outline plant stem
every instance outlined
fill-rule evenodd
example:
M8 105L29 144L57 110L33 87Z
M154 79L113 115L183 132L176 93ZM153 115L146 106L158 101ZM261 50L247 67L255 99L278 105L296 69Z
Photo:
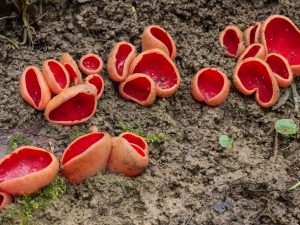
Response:
M295 107L295 112L298 112L299 111L299 107L300 97L298 92L297 89L296 83L293 81L291 85L293 98Z
M18 42L3 35L0 35L0 40L6 41L10 43L11 45L17 49L20 48L18 46Z
M300 182L299 180L296 184L290 187L289 186L289 190L291 190L296 189L299 185L300 187Z

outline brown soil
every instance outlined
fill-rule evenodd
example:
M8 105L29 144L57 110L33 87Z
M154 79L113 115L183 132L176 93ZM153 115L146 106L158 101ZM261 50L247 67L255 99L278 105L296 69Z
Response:
M190 80L197 70L204 67L220 67L230 78L235 64L235 59L224 57L224 52L218 42L218 34L227 25L234 24L243 29L274 14L282 14L288 16L300 27L300 1L257 1L201 0L192 2L188 0L160 1L91 1L81 4L69 1L49 6L47 15L35 25L36 33L34 49L24 46L19 50L15 50L9 45L1 44L0 59L0 142L5 143L5 137L19 129L36 133L31 138L35 144L46 147L49 139L55 144L55 151L59 156L68 143L69 133L78 127L82 130L86 130L94 124L102 131L117 135L121 133L117 123L127 121L135 127L141 126L145 133L163 133L166 137L164 142L151 144L150 149L151 164L144 174L134 179L112 174L100 174L77 186L69 186L66 194L62 195L56 203L36 212L32 218L33 224L87 224L122 224L126 225L155 224L229 224L234 225L249 224L274 224L297 225L300 220L300 200L299 189L288 191L288 187L300 178L300 159L299 142L296 137L279 137L279 154L276 164L272 160L275 133L269 134L276 120L280 118L291 118L300 123L292 105L287 104L276 111L261 109L252 98L241 96L233 86L225 103L218 107L211 108L196 102L192 99L190 91ZM178 92L170 98L157 100L153 106L147 108L122 99L118 94L117 87L108 77L106 70L102 73L106 87L95 116L85 124L74 127L54 125L46 122L42 113L36 111L23 101L19 92L19 78L23 69L30 64L41 66L42 61L49 58L57 58L66 50L78 60L84 53L91 52L101 55L106 63L108 54L114 43L123 40L130 41L141 51L141 35L144 27L151 24L159 24L169 31L176 43L178 51L176 62L182 77L182 83ZM228 134L235 137L235 152L224 150L218 145L218 137L222 134ZM6 31L10 36L14 31ZM132 11L136 7L136 16Z

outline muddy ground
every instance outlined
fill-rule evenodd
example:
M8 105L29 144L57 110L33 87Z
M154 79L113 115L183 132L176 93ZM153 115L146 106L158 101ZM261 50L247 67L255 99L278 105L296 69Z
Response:
M80 4L76 1L67 1L47 7L48 14L35 25L36 32L34 49L23 45L19 50L12 49L11 45L1 43L0 58L0 126L3 146L7 136L19 129L37 132L31 138L35 144L46 147L49 140L53 142L58 156L68 144L69 134L75 129L86 130L94 124L102 131L117 135L121 133L118 123L128 122L134 127L140 126L146 134L164 133L165 138L163 143L152 143L150 149L151 165L142 176L130 178L112 174L100 174L77 186L69 186L66 194L61 195L56 203L34 213L32 220L34 225L61 224L65 225L78 224L94 225L101 224L148 225L153 224L213 224L217 225L224 224L236 225L247 224L274 224L297 225L300 220L300 189L288 192L288 187L300 178L300 154L298 137L279 137L280 152L276 163L272 161L274 142L274 133L269 133L278 118L293 118L299 125L300 121L294 110L293 104L287 104L277 110L261 109L252 98L241 96L232 85L230 94L225 103L218 107L211 108L193 101L190 92L190 82L192 77L201 67L220 67L230 78L235 64L235 59L225 57L223 51L218 42L218 34L227 25L234 24L243 29L257 21L261 21L273 14L282 14L288 16L300 27L300 1L230 1L226 0L198 1L183 0L163 1L122 1L104 0L102 1L90 1ZM105 81L105 90L94 117L86 123L75 127L70 127L50 124L45 121L41 112L37 112L22 100L19 91L19 78L23 69L30 64L41 66L42 61L49 58L58 58L62 53L67 51L77 59L87 52L93 52L102 56L105 62L113 43L123 40L130 41L141 51L141 35L144 27L151 24L159 24L169 31L176 43L178 52L176 63L183 79L179 91L172 97L165 99L158 99L153 106L146 108L120 98L115 84L109 79L105 68L102 74ZM218 143L218 137L222 134L229 134L235 138L235 152L222 149ZM6 29L5 34L18 37L19 33L12 28ZM3 155L5 146L1 147Z

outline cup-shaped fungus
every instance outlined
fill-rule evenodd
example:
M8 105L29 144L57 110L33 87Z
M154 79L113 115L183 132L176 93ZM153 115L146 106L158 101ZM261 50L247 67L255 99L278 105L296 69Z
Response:
M95 74L100 74L100 73L103 68L103 62L100 56L97 55L92 53L85 54L87 55L82 56L79 62L79 67L82 72L86 75Z
M53 59L48 59L43 62L42 67L42 73L50 89L54 94L58 94L64 90L65 89L69 87L70 83L70 79L67 71L63 65L59 62Z
M102 132L93 132L82 136L73 141L65 150L62 157L61 162L62 175L66 177L70 183L80 183L87 177L95 175L97 171L101 171L105 170L108 158L110 154L112 146L111 138L109 134Z
M180 76L175 64L167 54L158 49L152 49L143 52L136 57L133 61L130 67L130 74L141 73L145 74L153 79L156 83L157 92L157 96L164 98L170 96L176 92L179 87L180 83Z
M97 99L100 99L101 95L102 96L104 89L104 82L101 76L97 74L90 74L92 75L88 75L85 80L85 83L89 85L93 85L97 90Z
M143 51L152 49L157 48L168 54L171 59L175 59L176 55L176 48L175 43L170 34L161 27L156 25L152 25L145 28L143 33L142 36L142 49Z
M227 77L223 72L218 69L212 68L204 68L200 70L196 73L196 74L192 80L192 95L196 100L200 102L204 102L208 105L212 106L216 106L224 102L229 92L230 88L230 83Z
M0 211L7 205L9 205L12 201L12 196L9 194L5 192L0 192Z
M147 154L149 154L149 148L148 144L144 138L137 135L133 133L129 132L125 132L119 135L119 137L121 137L125 139L131 144L137 145L138 146Z
M42 74L38 68L34 66L28 66L23 72L21 76L20 84L20 88L21 94L25 101L38 110L44 110L44 109L50 100L51 98L51 93L45 80Z
M253 25L247 28L244 32L244 37L246 46L248 46L252 44L260 42L259 41L261 32L261 28L262 26L260 22L256 22L255 25Z
M136 56L136 48L131 44L127 42L122 41L115 44L112 50L109 55L107 66L107 70L109 75L112 80L116 82L120 82L124 81L127 77L129 73L129 68L131 63Z
M155 101L156 97L156 85L152 78L144 74L138 73L137 74L133 74L128 77L127 78L124 82L120 83L119 90L120 93L123 98L134 101L141 105L145 106L150 105Z
M294 75L300 75L300 50L299 46L300 38L300 31L290 19L284 16L278 15L273 15L268 18L263 24L262 31L262 41L268 53L277 53L285 57L288 61L291 67L292 71Z
M85 84L74 86L67 89L50 100L45 109L44 113L45 117L49 122L66 125L70 125L82 123L86 121L91 118L94 114L96 110L97 100L97 90L93 86Z
M70 79L70 83L74 83L76 85L80 84L83 82L82 79L81 72L80 72L75 60L73 59L69 53L63 53L60 59L60 63L65 67L69 75Z
M279 54L273 53L269 54L265 57L266 63L267 63L273 72L277 81L279 87L286 87L290 85L292 83L293 79L293 75L290 67L288 62L286 58Z
M263 45L259 43L256 43L249 45L243 53L239 58L237 63L239 63L243 60L250 57L254 57L264 59L266 55L266 51Z
M57 158L51 153L41 148L30 146L24 146L17 149L10 154L4 157L0 161L0 190L8 193L12 195L25 195L34 193L46 186L54 179L58 172L59 168L59 162Z
M120 136L112 139L112 148L107 164L107 171L115 173L121 173L127 176L136 176L140 174L148 167L149 163L149 157L146 151L137 144L131 143L126 139Z
M236 88L242 93L246 95L250 95L256 93L255 97L259 105L266 108L274 105L278 101L279 95L279 88L277 82L273 73L267 63L261 59L251 57L253 58L248 58L240 62L236 67L234 71L233 78L233 82Z

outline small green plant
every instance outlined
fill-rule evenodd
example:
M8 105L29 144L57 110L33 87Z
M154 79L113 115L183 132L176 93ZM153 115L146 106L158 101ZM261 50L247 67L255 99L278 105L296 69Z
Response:
M71 142L78 138L79 137L84 135L88 133L81 130L77 127L69 134L69 142Z
M33 214L37 209L41 210L46 206L52 203L59 198L58 196L66 192L67 188L66 182L61 177L57 176L54 181L35 195L31 196L25 196L16 198L14 204L12 204L3 210L0 215L0 224L13 224L28 225L32 224L31 219Z
M9 153L18 148L22 146L31 145L32 145L32 141L30 140L22 134L21 133L17 133L15 134L9 138L8 143L8 148L7 153Z
M281 120L277 120L275 124L275 128L276 132L285 135L289 135L296 134L298 129L298 127L296 123L291 119L279 119Z
M219 143L223 148L232 149L234 145L234 138L232 137L230 137L226 135L221 135L219 138Z
M124 132L130 132L140 136L144 138L149 143L160 143L164 142L165 138L165 135L162 133L146 134L142 129L140 125L139 124L137 128L133 128L129 122L124 122L122 121L117 124L118 128L122 130Z

